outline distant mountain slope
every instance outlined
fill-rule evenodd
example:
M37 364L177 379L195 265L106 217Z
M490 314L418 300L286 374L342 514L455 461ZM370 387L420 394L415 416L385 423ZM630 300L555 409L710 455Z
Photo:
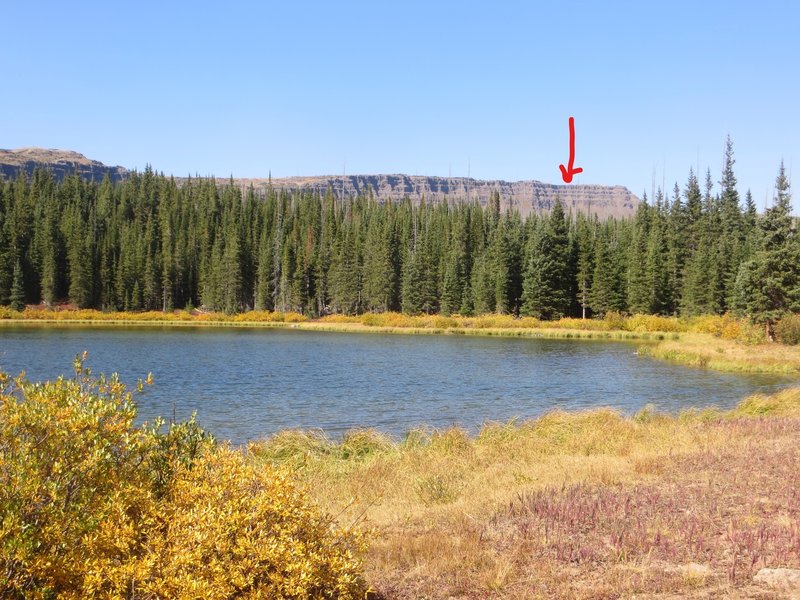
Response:
M128 170L120 166L107 166L100 162L88 159L78 152L53 149L33 148L22 148L13 150L0 149L0 175L6 178L15 178L21 170L31 175L37 167L45 167L50 169L56 179L61 180L67 175L75 173L86 179L102 180L107 173L113 182L120 181L128 175Z
M555 185L532 180L510 182L498 180L489 181L460 177L413 176L399 175L363 175L300 177L264 179L234 179L237 183L262 189L271 184L274 188L294 190L311 190L323 193L329 190L338 197L372 194L380 201L397 201L407 197L418 202L423 196L426 201L438 202L447 199L456 200L475 199L485 206L494 190L498 191L501 199L501 209L512 206L524 216L534 212L549 210L558 196L568 212L596 215L602 218L628 216L634 213L640 200L624 186L581 185Z
M323 193L329 191L337 197L350 197L372 193L379 202L395 202L407 197L417 203L423 198L429 202L476 200L485 206L494 190L500 193L501 209L511 206L525 216L533 212L548 211L558 196L568 212L596 215L601 218L630 216L635 212L639 199L624 186L580 185L555 185L532 180L510 182L497 180L488 181L459 177L416 176L380 174L376 175L320 176L279 178L239 178L233 180L234 184L263 191L270 187L294 191L301 190ZM37 167L48 167L58 180L75 172L87 179L101 180L107 174L116 182L129 176L129 170L119 166L112 167L85 157L77 152L36 148L23 148L15 150L0 150L0 176L13 179L21 169L29 174ZM186 178L176 178L179 184L185 182Z

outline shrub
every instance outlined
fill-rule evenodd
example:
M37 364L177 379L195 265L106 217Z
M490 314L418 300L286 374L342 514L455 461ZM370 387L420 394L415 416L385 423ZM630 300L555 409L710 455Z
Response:
M754 323L750 321L741 321L735 326L730 326L724 330L721 337L738 341L745 344L752 345L767 343L767 339L765 329L762 325Z
M320 322L329 323L344 323L349 324L356 323L360 323L362 318L358 316L354 316L341 314L334 314L326 315L318 319Z
M793 345L800 344L800 314L795 314L789 313L782 317L775 327L775 333L778 341L784 344Z
M151 577L141 589L153 597L182 597L191 589L191 597L221 599L243 597L289 598L352 598L360 595L362 584L356 568L360 542L357 536L343 534L332 529L330 520L315 510L302 492L295 487L286 472L263 466L257 468L236 451L223 447L212 451L206 451L190 466L181 467L160 518L164 533L154 538L152 554L158 559Z
M722 315L705 315L692 318L689 323L689 330L700 333L707 333L724 339L735 340L740 339L742 335L742 327L746 325L746 322L738 319L729 313Z
M614 311L610 311L604 314L604 321L607 325L609 330L619 330L624 329L625 325L625 317L621 313Z
M0 319L17 319L21 317L21 313L18 312L9 307L5 306L0 306Z
M207 598L260 597L283 598L333 597L350 598L364 593L359 571L363 537L340 528L308 502L304 492L293 484L289 472L256 465L242 453L219 445L192 420L163 429L160 423L135 428L136 404L118 378L93 377L81 358L75 361L75 377L38 384L0 374L0 597L63 598L119 597L134 598L202 597Z
M626 319L624 327L626 330L640 332L679 332L684 329L678 320L673 318L656 315L649 315L637 314Z
M458 328L460 325L459 320L453 317L443 316L436 315L432 319L432 327L439 329Z
M361 323L368 326L383 327L409 327L414 325L413 318L404 314L395 312L387 312L385 313L367 313L361 316Z
M283 321L289 323L296 323L308 321L308 317L299 313L293 312L285 312L284 315Z

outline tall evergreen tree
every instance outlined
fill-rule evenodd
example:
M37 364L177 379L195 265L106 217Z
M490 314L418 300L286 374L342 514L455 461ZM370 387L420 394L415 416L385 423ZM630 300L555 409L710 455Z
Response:
M786 312L800 310L800 241L792 223L790 185L785 173L784 166L782 162L776 181L776 196L773 206L767 210L761 223L762 237L761 246L753 259L742 264L737 279L737 297L748 315L755 321L764 325L767 338L774 342L774 323Z
M650 218L651 209L647 203L646 195L638 207L632 233L633 237L628 254L628 260L627 305L632 313L649 313L652 295L652 283L649 279L647 270L648 242L650 235ZM657 209L653 207L653 212Z
M25 303L23 277L22 267L19 258L15 264L13 275L13 281L11 289L9 306L14 310L21 311L25 308Z
M577 300L579 305L581 318L585 319L589 308L595 257L595 241L597 225L579 214L576 231L576 244L577 248L576 265Z
M593 313L600 316L612 311L617 312L625 309L624 272L622 268L622 253L617 234L614 230L611 223L605 223L600 227L596 244L596 255L590 295L590 307Z
M529 241L526 253L526 262L523 283L521 314L542 319L556 319L566 315L570 305L568 291L572 281L570 275L568 231L565 216L561 202L557 199L549 218L544 225L535 232Z

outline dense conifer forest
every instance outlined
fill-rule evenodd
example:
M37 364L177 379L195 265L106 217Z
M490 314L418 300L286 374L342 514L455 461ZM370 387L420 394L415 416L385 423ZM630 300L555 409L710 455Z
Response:
M685 183L641 203L634 218L601 220L584 214L567 214L558 202L549 213L522 218L514 212L501 211L499 194L485 207L471 202L378 204L371 196L339 201L334 196L273 190L260 194L209 178L195 178L181 184L148 168L120 183L84 181L73 175L57 183L46 170L0 183L0 303L20 308L26 304L69 302L80 307L134 311L199 307L232 313L250 309L295 311L311 315L392 311L470 315L493 312L552 319L564 316L601 316L610 311L672 315L739 312L767 321L799 306L800 294L800 245L791 214L789 183L781 164L771 207L760 215L749 191L742 200L737 192L732 144L729 139L719 182L707 171L702 181L692 169Z

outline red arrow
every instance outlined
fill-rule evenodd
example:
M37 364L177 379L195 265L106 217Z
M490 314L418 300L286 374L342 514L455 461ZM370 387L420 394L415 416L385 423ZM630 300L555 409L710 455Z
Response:
M563 181L566 183L571 183L574 175L581 173L584 169L580 168L574 168L575 148L575 138L574 117L569 117L570 149L569 159L567 168L565 168L563 164L559 165L562 175Z

